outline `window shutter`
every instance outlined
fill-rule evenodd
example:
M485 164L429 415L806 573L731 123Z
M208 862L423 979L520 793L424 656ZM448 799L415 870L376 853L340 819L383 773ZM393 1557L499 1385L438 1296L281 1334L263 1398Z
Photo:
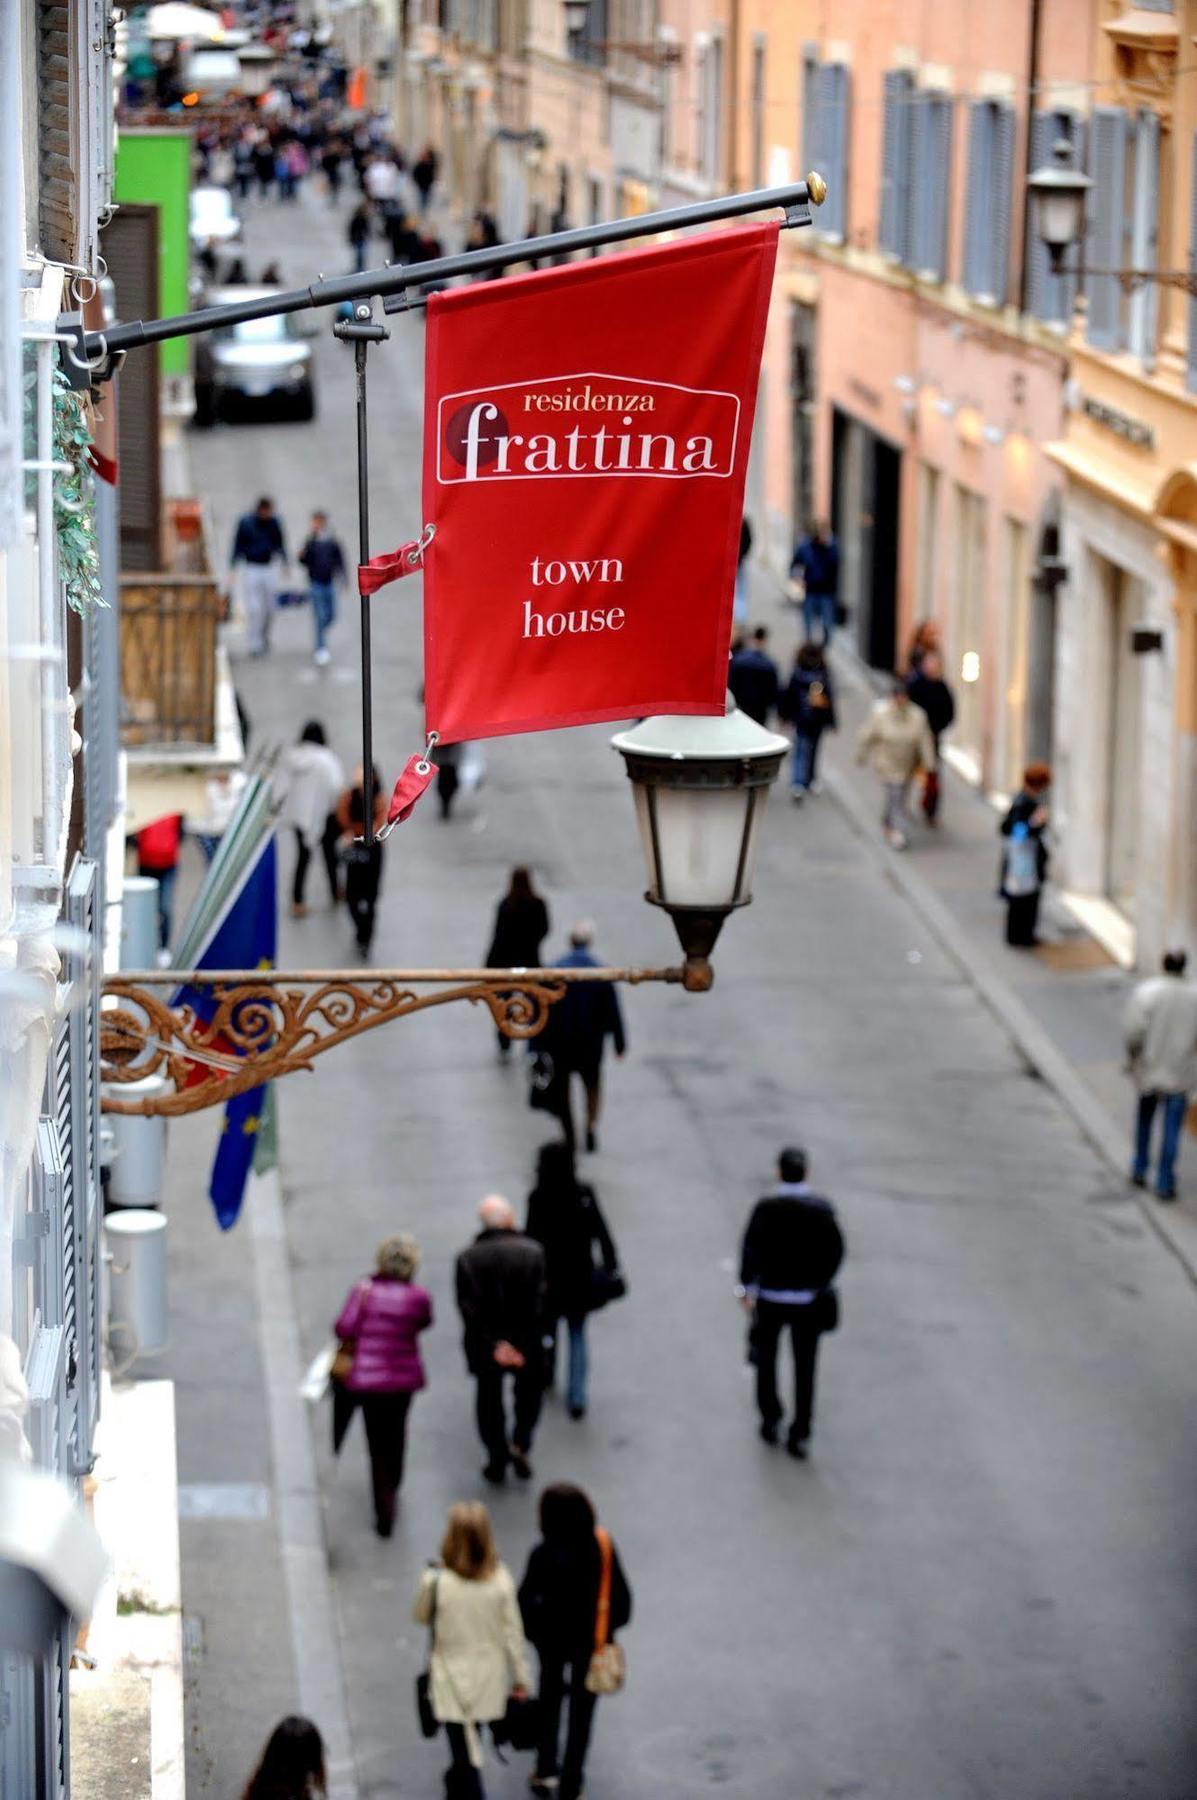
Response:
M1044 321L1057 320L1056 297L1053 291L1056 281L1051 274L1049 253L1033 229L1031 209L1028 204L1025 232L1025 251L1027 271L1027 305L1031 316ZM1051 164L1054 145L1057 140L1055 129L1056 114L1037 110L1030 118L1031 147L1030 160L1032 169L1037 170Z
M816 84L818 125L817 140L822 161L816 156L815 166L826 178L828 189L827 202L816 216L823 235L844 239L846 235L847 206L849 69L843 64L823 64L818 67Z
M99 1149L98 1028L99 1006L97 940L97 863L79 856L72 867L67 890L65 914L77 937L67 957L74 1011L70 1023L70 1047L72 1063L69 1126L73 1178L76 1280L76 1457L79 1466L88 1464L99 1407L100 1373L100 1317L98 1239L100 1212L98 1184Z
M818 59L815 51L809 45L804 49L802 64L800 138L802 149L802 171L803 175L815 168L818 149L817 119L818 97Z
M911 189L910 265L921 278L942 281L946 274L946 237L951 145L951 101L942 94L924 91L914 99L912 111L912 135L913 141Z
M970 108L965 234L962 276L962 284L970 294L979 294L984 291L990 221L985 203L990 181L990 136L988 103L974 100Z
M1191 141L1190 174L1190 215L1189 268L1197 276L1197 130ZM1197 392L1197 292L1189 297L1188 312L1187 385L1189 392Z
M1131 261L1134 268L1154 269L1157 263L1160 160L1160 124L1158 115L1152 111L1143 111L1137 116L1131 246ZM1148 365L1154 362L1157 310L1157 291L1154 283L1144 283L1131 292L1129 307L1129 346Z
M912 81L908 70L892 70L885 73L879 241L879 248L903 263L910 259L910 184L912 117L911 97Z
M988 292L998 305L1004 305L1008 295L1015 128L1014 108L1001 104L991 107L992 145L991 201L992 235Z
M63 0L36 0L36 31L38 103L38 231L41 249L48 259L69 264L76 260L78 233L78 192L74 169L71 94L72 53L70 5Z
M21 263L21 111L19 103L20 57L20 12L16 6L0 5L0 270L5 272L0 284L0 549L14 548L23 536L22 412L21 351L18 271Z
M1123 108L1097 107L1092 114L1089 172L1094 185L1090 191L1090 210L1084 262L1093 268L1110 269L1119 267L1125 202L1124 195L1127 117ZM1088 311L1087 338L1092 347L1109 350L1119 349L1123 342L1119 283L1113 275L1087 276Z

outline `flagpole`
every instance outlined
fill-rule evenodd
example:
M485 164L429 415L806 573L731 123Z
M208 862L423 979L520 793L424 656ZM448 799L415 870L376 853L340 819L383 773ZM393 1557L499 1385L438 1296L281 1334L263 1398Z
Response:
M389 339L388 328L374 320L372 300L368 297L354 302L352 318L334 322L334 336L353 344L355 364L358 509L359 528L359 566L363 567L370 561L369 528L367 396L367 359L369 344ZM371 595L363 591L360 596L361 705L363 750L363 838L367 848L374 844L374 803L371 638Z

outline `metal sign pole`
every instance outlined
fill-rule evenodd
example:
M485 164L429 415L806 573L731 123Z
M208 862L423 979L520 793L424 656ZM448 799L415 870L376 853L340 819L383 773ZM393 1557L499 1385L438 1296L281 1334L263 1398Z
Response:
M369 528L367 394L367 360L369 345L389 339L389 330L373 318L373 299L365 298L354 303L353 318L334 322L334 336L353 345L355 373L359 539L359 565L363 566L370 561ZM363 837L367 848L375 842L374 805L371 634L371 596L367 593L360 594L361 654L361 698L363 754Z

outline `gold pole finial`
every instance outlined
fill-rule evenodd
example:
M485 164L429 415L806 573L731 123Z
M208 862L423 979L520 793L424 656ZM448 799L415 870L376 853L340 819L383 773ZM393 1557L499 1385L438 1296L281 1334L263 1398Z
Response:
M812 205L820 206L824 203L827 193L827 184L823 177L816 171L811 171L806 178L809 199Z

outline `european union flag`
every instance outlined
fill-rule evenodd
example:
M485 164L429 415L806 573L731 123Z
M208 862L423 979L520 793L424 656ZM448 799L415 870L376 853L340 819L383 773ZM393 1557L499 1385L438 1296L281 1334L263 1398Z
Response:
M195 966L199 969L248 969L274 967L277 947L277 867L275 843L271 835L265 842L249 874ZM211 1173L209 1192L220 1228L227 1230L238 1220L246 1179L254 1160L260 1134L269 1139L269 1090L264 1086L233 1097L226 1105L224 1126ZM216 1009L210 988L184 987L175 998L174 1004L188 1003L200 1019L212 1020Z

